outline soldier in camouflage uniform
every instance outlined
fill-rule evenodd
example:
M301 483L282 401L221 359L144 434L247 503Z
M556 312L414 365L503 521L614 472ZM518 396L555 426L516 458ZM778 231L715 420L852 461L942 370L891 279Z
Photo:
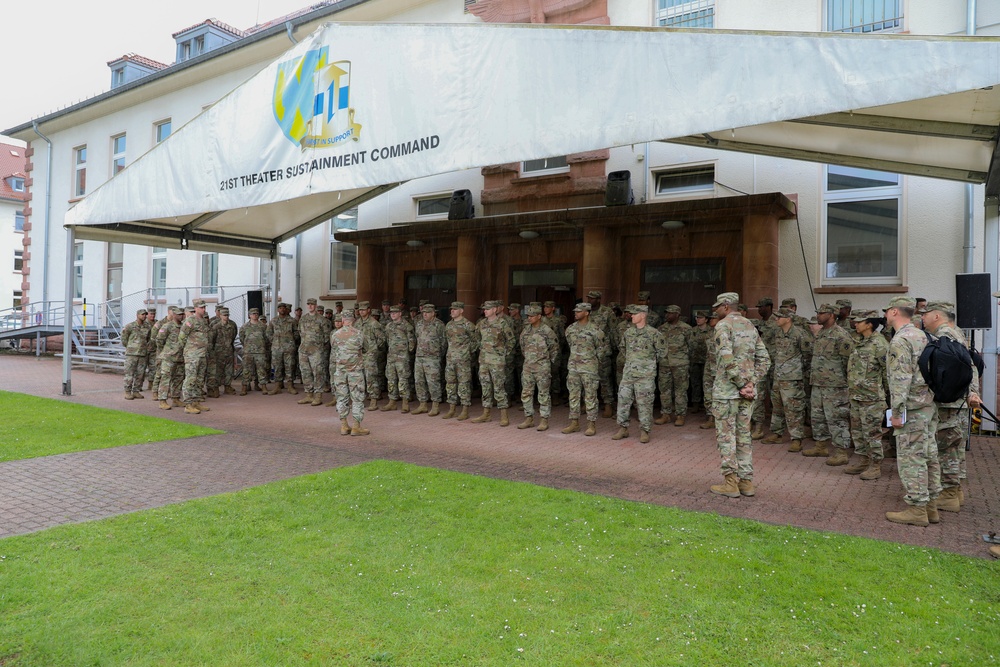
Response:
M847 375L850 404L851 433L859 460L844 469L845 474L860 475L863 480L879 479L881 474L882 448L882 426L885 420L885 411L887 406L883 380L885 376L888 345L882 336L874 333L881 320L879 312L872 310L858 310L851 318L860 337L849 358Z
M450 304L450 320L446 326L447 349L445 375L447 400L451 408L442 418L449 418L454 416L456 406L461 404L462 409L456 420L461 421L469 418L468 410L471 405L472 390L471 375L472 358L479 348L479 337L475 326L464 315L464 302L457 301Z
M526 312L528 325L523 328L519 341L520 348L524 356L521 399L526 419L517 428L524 429L534 426L534 416L533 397L537 388L540 418L537 431L548 431L548 420L551 416L552 401L551 397L552 387L551 383L553 367L558 373L559 343L556 333L543 321L541 308L529 307Z
M800 329L807 337L810 341L814 339L814 335L811 329L809 320L797 314L797 304L795 298L784 298L781 303L781 307L789 309L792 313L792 318L793 326ZM807 407L810 403L811 389L810 375L808 370L811 365L811 357L812 353L810 348L809 354L802 359L805 365L804 384ZM811 424L811 416L808 408L805 413L805 422L807 426Z
M606 355L599 358L599 386L601 397L604 403L603 417L610 418L615 416L613 407L616 399L614 380L614 362L611 355L611 348L609 345ZM602 291L593 290L587 293L587 300L592 308L590 320L610 340L614 333L615 314L609 307L601 305Z
M416 344L414 370L416 395L421 404L411 413L417 415L426 413L430 415L427 403L431 401L431 410L435 415L439 414L439 407L442 400L442 362L447 346L445 325L436 315L436 307L432 304L428 303L421 306L421 318L416 322L415 329ZM455 417L455 405L451 405L450 413L446 413L444 418Z
M515 345L508 371L508 380L507 390L512 399L519 402L521 389L520 378L523 367L524 358L519 345ZM519 341L521 333L526 325L522 316L520 303L512 302L508 308L509 323L514 334L515 341Z
M147 310L139 309L136 314L136 320L128 323L122 328L120 341L125 350L124 383L124 400L143 399L141 392L147 361L149 337L151 328L147 321Z
M331 348L329 336L324 339L323 352L323 359L322 363L323 373L323 392L332 392L332 378L329 372L330 363L330 352ZM329 324L328 332L332 332L334 328L334 313L332 309L327 308L323 313ZM335 393L332 399L335 400Z
M212 331L205 313L206 305L204 300L198 299L193 302L195 313L182 324L178 339L179 346L183 349L184 367L183 399L186 414L199 414L210 410L202 404L206 375L208 351L213 345Z
M619 343L627 328L633 326L630 309L632 304L628 304L621 312L620 316L616 315L611 328L612 334L609 339L609 347L612 349L615 366L615 379L618 386L620 386L624 369L624 352L619 347Z
M652 416L658 361L666 358L667 349L663 334L654 328L646 325L647 306L630 305L628 309L632 314L633 327L627 327L619 343L624 354L625 362L622 382L618 391L617 422L620 430L611 438L617 441L628 437L628 429L632 403L636 404L641 431L640 443L648 443L653 422Z
M247 395L252 382L256 380L267 391L269 369L266 362L266 326L260 320L260 312L258 308L250 308L249 313L249 321L239 330L239 336L243 350L243 383L240 393L241 397Z
M717 441L721 459L721 469L725 479L724 484L711 486L711 492L729 497L753 496L755 492L753 481L752 440L750 430L751 416L756 387L766 375L770 366L770 359L766 348L754 326L734 309L739 299L738 293L719 294L713 308L721 318L716 327L716 374L712 400L716 423Z
M703 381L707 356L707 338L714 332L707 326L708 314L704 311L695 311L695 323L690 332L689 340L690 348L689 383L691 393L692 413L700 412L703 408L704 402Z
M219 318L211 327L213 334L213 345L207 358L208 372L207 370L208 397L219 398L219 386L223 387L226 394L236 394L232 387L233 371L235 356L235 340L238 334L238 327L229 318L230 310L224 307L217 310Z
M484 423L491 420L491 411L494 401L500 410L501 417L500 426L509 426L508 405L504 381L505 363L515 344L511 327L497 316L498 302L491 300L484 303L482 307L486 316L478 322L477 326L480 343L479 362L479 378L482 391L483 414L471 421L475 423Z
M564 392L562 373L566 359L564 355L566 319L562 316L556 313L556 303L552 301L544 301L541 322L549 327L555 334L558 342L557 359L553 362L551 370L551 384L552 406L561 406Z
M777 323L773 311L773 300L768 297L762 297L757 304L758 318L749 319L757 330L773 360L773 340L777 330ZM764 425L766 421L766 402L771 393L772 377L770 370L768 375L759 382L756 388L757 393L752 414L752 439L757 440L764 438Z
M782 441L786 423L791 437L789 452L801 452L801 440L805 437L805 413L807 409L804 381L808 368L808 361L811 357L813 336L805 334L798 328L793 326L793 311L783 308L776 313L776 329L772 336L770 353L772 361L770 374L772 378L772 403L771 434L763 439L763 443L774 444Z
M332 324L317 308L318 302L317 298L307 298L307 312L297 321L300 340L298 351L298 362L303 382L304 397L296 402L303 405L318 406L323 405L322 394L328 371L328 362L324 354L327 341L329 342Z
M156 310L152 308L147 308L147 316L146 321L150 329L150 336L147 345L147 352L145 372L145 376L149 390L153 388L154 377L158 369L157 352L156 348L155 335L158 330L158 326L154 331L154 327L157 323ZM154 392L154 399L156 395Z
M267 322L266 336L271 355L271 362L274 367L275 388L268 392L271 395L282 393L284 384L284 388L293 395L298 393L293 384L295 375L296 353L299 343L298 320L289 315L290 305L282 302L277 305L278 315Z
M706 362L702 386L704 403L706 414L706 421L699 425L699 429L715 429L715 420L712 405L712 394L716 373L716 352L715 329L720 318L713 310L709 315L707 324L710 332L706 339Z
M822 304L817 311L817 320L821 327L814 340L810 377L812 386L811 403L812 427L815 446L801 452L806 457L827 457L826 464L832 466L845 465L849 460L850 436L849 428L850 408L847 386L847 363L853 348L853 343L847 332L836 324L836 308L829 304ZM833 450L828 446L832 438Z
M650 303L650 291L638 291L636 305L644 305L648 307L647 320L647 325L662 330L661 326L663 321L659 314Z
M965 456L964 440L969 428L967 406L978 406L981 402L978 392L979 384L978 368L972 364L972 380L966 395L950 403L936 403L938 422L935 436L937 445L942 489L936 504L938 510L959 512L961 504L961 478ZM927 303L923 317L924 330L937 338L948 337L968 348L968 344L961 330L955 327L955 305L951 302L936 300Z
M584 396L588 424L584 435L591 436L596 435L596 423L598 416L599 359L610 344L603 332L590 322L591 305L587 303L578 303L574 309L575 323L566 328L566 338L569 346L567 386L569 393L569 424L561 433L568 434L580 431L579 420L581 409L581 392Z
M382 363L387 345L384 328L380 322L371 316L371 309L368 301L359 301L357 305L358 318L354 324L365 335L367 342L365 356L365 379L369 401L368 410L376 410L377 402L382 392L384 375L380 372L380 368L385 368Z
M836 324L850 334L856 333L853 325L851 315L852 305L852 301L848 299L837 299L834 304L836 317Z
M169 320L161 326L157 334L157 346L160 351L159 356L161 367L159 373L159 409L169 410L173 407L179 407L183 405L179 400L184 377L183 350L179 343L179 335L184 313L179 307L170 306L168 313ZM172 399L172 404L168 403L168 399Z
M675 426L684 426L688 405L691 326L680 319L680 308L676 305L668 305L665 310L665 323L658 328L663 335L666 346L666 353L659 361L658 382L661 406L661 416L654 422L661 425L673 420Z
M152 351L154 370L151 387L154 400L158 400L161 369L161 357L162 343L158 343L157 338L159 331L165 324L174 318L169 306L164 317L153 324L150 334L150 347Z
M365 356L370 339L359 329L354 326L355 322L354 311L347 308L341 314L343 326L330 334L331 348L331 362L334 366L334 377L333 381L336 394L337 408L341 423L341 435L364 436L371 432L362 426L365 411L366 379L366 367ZM348 423L348 414L353 415L355 422L353 426Z
M897 469L905 491L904 499L908 507L903 512L887 512L886 517L890 522L922 526L940 522L936 501L941 491L940 470L936 437L938 413L932 394L919 369L918 360L927 344L927 338L923 332L912 325L911 320L915 312L915 299L901 296L892 298L886 311L886 321L897 330L890 343L886 364L890 399L891 423L896 435Z
M394 411L398 400L402 401L401 413L409 413L410 389L412 371L411 356L416 348L416 338L412 324L403 318L401 309L399 305L390 307L390 320L384 328L387 341L386 374L389 400L380 411Z

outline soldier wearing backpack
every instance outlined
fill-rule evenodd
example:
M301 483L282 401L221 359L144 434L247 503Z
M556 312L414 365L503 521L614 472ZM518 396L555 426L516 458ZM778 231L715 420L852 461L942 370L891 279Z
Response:
M937 502L937 509L957 513L964 500L961 488L961 482L965 458L964 437L968 430L968 414L967 405L979 404L978 388L980 382L974 363L972 369L972 380L965 394L954 401L946 403L937 402L938 420L936 437L941 473L942 490ZM938 338L947 337L967 348L968 344L961 330L955 326L955 305L946 301L929 301L923 316L924 330Z

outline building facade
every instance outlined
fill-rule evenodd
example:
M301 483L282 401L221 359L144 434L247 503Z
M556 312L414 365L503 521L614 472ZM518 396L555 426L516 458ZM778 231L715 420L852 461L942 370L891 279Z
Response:
M27 160L24 147L0 141L0 255L3 259L0 265L0 328L8 325L17 316L15 311L22 303L22 271L30 248L23 243L25 220L25 206L28 199Z

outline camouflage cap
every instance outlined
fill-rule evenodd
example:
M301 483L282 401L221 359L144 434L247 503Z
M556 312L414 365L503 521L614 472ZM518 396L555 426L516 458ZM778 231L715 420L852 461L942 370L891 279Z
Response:
M391 300L387 299L383 299L381 302L381 305L392 305L392 304Z
M536 306L541 307L541 302L536 301L532 301L527 305L532 306Z
M888 310L894 308L904 308L915 309L916 305L916 301L914 297L898 296L891 299L888 305L884 310Z
M418 301L418 305L421 307L430 302L428 299L421 299Z
M948 301L935 300L933 301L928 301L924 309L926 312L935 311L939 311L953 317L955 313L955 304Z
M307 302L307 305L316 305L318 302L316 298L308 298L306 302Z
M144 308L143 308L136 310L136 314L137 316L141 315L144 316L148 314L148 310Z
M795 313L787 308L779 308L774 315L778 318L792 318Z
M479 308L485 310L487 309L496 308L498 303L494 300L486 300Z
M511 302L508 306L509 310L513 311L522 309L521 308L522 304L521 304L517 302Z
M368 301L358 301L356 305L358 309L370 309L370 302Z
M187 306L184 308L184 312L187 313L195 313L196 311L196 307L192 305L191 306Z
M463 310L465 306L464 302L458 301L453 301L450 305L450 310Z
M341 314L341 319L349 319L353 320L355 317L355 311L352 309L345 309Z
M649 309L647 305L633 305L631 313L636 314L641 314L639 313L645 314L649 312Z
M833 305L826 303L819 306L816 311L817 314L827 313L828 314L837 314L839 309Z
M725 305L736 305L739 301L739 297L738 293L732 292L726 292L718 295L715 302L712 307L715 308Z
M591 304L587 303L577 303L574 308L574 312L591 312L592 308Z
M430 303L425 303L419 308L423 312L428 312L433 313L437 311L434 305Z
M834 303L838 309L845 308L852 308L852 301L848 299L839 299Z
M538 316L542 314L542 310L537 306L529 306L524 313L528 316Z
M670 313L681 313L681 310L679 306L671 304L671 305L666 306L665 311L665 312Z
M180 314L184 312L184 310L178 306L169 306L169 313L172 315L176 314Z
M813 325L818 325L818 321L815 315L808 320L808 324Z
M758 308L766 306L773 306L773 300L769 297L763 297L757 301L756 307Z
M391 313L401 313L402 311L401 307L397 305L391 305L389 311Z
M342 314L340 313L335 313L334 316L334 322L342 322Z
M746 304L742 303L738 303L737 305L737 309L744 312L748 311L748 308Z
M588 292L587 297L590 298L598 299L602 298L602 292L598 290L592 290Z
M650 291L639 291L637 297L638 301L648 301L650 297Z
M720 319L718 315L713 311L712 310L709 314L708 319L711 320L716 320Z
M332 315L334 311L330 308L325 308L324 312L324 316L328 315Z
M881 317L881 314L875 310L857 309L851 313L851 320L854 322L858 322L865 321L869 319L877 319Z
M797 307L797 304L795 298L786 298L781 301L781 307Z
M251 315L257 314L258 315L260 314L260 310L258 308L254 307L249 309L248 314Z
M195 299L193 302L193 307L197 308L202 307L206 307L206 301L202 299Z
M702 310L696 310L693 315L697 318L706 318L709 316L708 311Z
M341 301L335 301L335 306L338 306L343 307L343 302Z
M544 308L545 307L549 307L554 308L556 307L556 303L554 301L548 300L543 303Z
M220 315L229 315L230 311L228 307L224 307L217 309L217 311Z
M623 313L630 314L636 312L636 310L634 310L638 307L634 304L627 304L623 309Z

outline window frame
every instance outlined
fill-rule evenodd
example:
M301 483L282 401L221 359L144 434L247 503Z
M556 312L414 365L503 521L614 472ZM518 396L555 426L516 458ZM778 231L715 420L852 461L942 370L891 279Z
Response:
M74 259L73 263L74 279L73 283L74 295L74 299L83 299L83 271L85 248L83 242L74 242Z
M23 249L14 249L13 273L22 273L23 271L24 253Z
M73 148L73 163L74 175L72 189L72 194L73 198L78 198L86 195L87 179L86 180L87 164L87 145L85 144Z
M715 18L716 0L659 0L653 6L653 26L658 27L685 28L715 28ZM710 25L704 25L706 17Z
M154 297L161 298L165 298L167 285L166 279L167 267L167 248L163 247L151 247L151 265L150 287L153 292ZM162 286L158 286L158 264L162 263Z
M454 191L448 191L446 192L421 194L413 196L414 212L414 220L438 220L447 219L449 211L451 198ZM444 212L420 214L420 206L422 202L434 201L443 199L446 203Z
M519 168L520 178L529 178L559 174L570 173L570 166L568 162L568 156L562 155L560 156L554 156L533 160L521 161ZM546 162L549 160L558 160L563 159L564 164L553 167L544 167L540 169L528 169L529 163Z
M199 289L201 296L206 296L215 297L219 295L219 253L202 252L199 262ZM210 260L210 266L206 267L206 260ZM212 282L206 282L206 277L211 278Z
M330 296L351 296L357 294L358 248L356 244L338 241L335 237L337 231L336 224L336 216L329 221L327 249L324 260L327 278L326 285L326 294ZM334 248L341 248L349 246L353 248L354 273L353 286L346 283L341 288L339 283L334 283L335 270L333 258Z
M26 218L22 209L14 212L14 231L17 233L24 233L24 226L26 222Z
M905 0L825 0L824 5L824 15L825 31L861 34L888 34L905 32ZM848 4L853 5L855 1L860 1L862 5L862 15L870 8L874 9L876 2L881 4L884 13L886 2L894 2L897 8L896 13L899 15L887 19L883 16L882 20L873 20L869 22L855 22L850 26L838 28L832 27L835 8L841 7L839 14L843 15L843 7ZM875 24L883 24L894 21L895 26L875 28Z
M154 144L158 144L167 139L172 133L172 118L167 118L153 123L154 134L153 138ZM164 126L168 129L166 135L161 137L161 130Z
M656 167L650 171L652 199L667 200L712 198L716 196L717 190L716 182L717 170L717 165L715 161L690 163ZM707 172L711 170L711 184L704 186L679 187L661 191L660 186L660 179L667 176L673 176L678 177L687 174L693 174Z
M25 177L13 176L9 180L9 185L12 191L17 192L25 192Z
M111 177L113 177L122 171L126 165L126 156L127 146L126 133L123 132L116 135L111 136ZM118 145L119 139L121 142L121 146Z

